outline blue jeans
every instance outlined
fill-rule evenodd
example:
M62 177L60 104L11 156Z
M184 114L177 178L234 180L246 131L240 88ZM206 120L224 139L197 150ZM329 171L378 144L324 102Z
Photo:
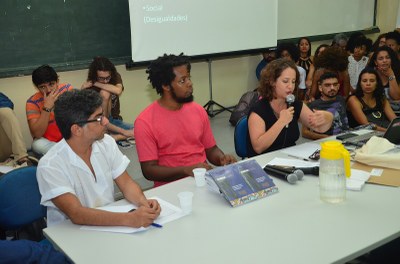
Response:
M121 128L126 130L130 130L134 128L133 124L130 124L118 119L115 119L111 116L109 116L109 122L114 125Z

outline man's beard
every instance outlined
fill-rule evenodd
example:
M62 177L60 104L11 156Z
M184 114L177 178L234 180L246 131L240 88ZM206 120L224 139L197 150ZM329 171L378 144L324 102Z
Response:
M334 99L337 95L337 93L333 94L328 93L324 93L324 96L330 99Z
M192 93L190 96L182 98L178 98L173 88L171 86L171 94L173 99L178 103L188 103L193 101L194 99L194 97Z

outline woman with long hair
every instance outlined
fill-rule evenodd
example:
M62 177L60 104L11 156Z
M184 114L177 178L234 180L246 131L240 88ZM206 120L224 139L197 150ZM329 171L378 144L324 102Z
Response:
M293 61L282 58L270 62L262 72L258 90L262 98L251 108L248 118L248 123L249 135L247 148L249 157L294 145L300 135L298 121L318 132L322 133L328 130L331 126L333 118L332 114L326 111L315 110L313 113L303 102L296 99L292 104L288 104L286 100L288 96L292 97L295 90L299 83L299 74L296 65Z
M381 46L375 51L370 60L367 67L375 68L378 74L380 80L383 86L384 92L386 96L389 101L391 106L394 111L399 112L400 110L400 88L399 84L400 78L400 62L397 57L394 51L390 48L386 46Z
M358 80L357 87L354 95L349 96L347 103L348 117L350 127L354 127L371 123L375 125L378 130L385 131L391 120L393 120L396 116L391 107L383 92L383 88L377 71L372 68L365 68L360 74Z

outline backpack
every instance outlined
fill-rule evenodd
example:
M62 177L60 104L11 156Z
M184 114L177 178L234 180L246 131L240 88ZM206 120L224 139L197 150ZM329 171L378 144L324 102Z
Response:
M244 116L248 115L249 112L251 107L252 106L257 102L259 98L259 94L256 88L255 90L246 92L246 93L242 95L238 103L232 112L229 121L233 126L236 126L237 122Z

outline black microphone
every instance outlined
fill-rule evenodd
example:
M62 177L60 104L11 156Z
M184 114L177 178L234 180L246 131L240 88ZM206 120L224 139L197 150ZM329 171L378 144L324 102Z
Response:
M298 180L302 180L302 177L303 179L305 173L301 170L290 166L270 165L266 165L268 166L281 171L287 173L294 173L297 177Z
M271 165L273 166L277 169L280 170L290 173L294 173L299 170L303 172L303 175L306 174L312 175L319 176L319 166L309 167L299 167L289 166Z
M295 96L292 94L290 94L286 96L286 98L287 108L291 107L293 104L295 100ZM288 125L287 123L286 128L288 128L289 124Z
M291 184L295 184L297 182L298 178L296 174L292 173L287 173L273 168L268 165L264 167L264 171L271 175L282 179L285 180Z
M292 106L295 100L295 96L292 94L290 94L286 96L286 100L287 106L288 108Z

